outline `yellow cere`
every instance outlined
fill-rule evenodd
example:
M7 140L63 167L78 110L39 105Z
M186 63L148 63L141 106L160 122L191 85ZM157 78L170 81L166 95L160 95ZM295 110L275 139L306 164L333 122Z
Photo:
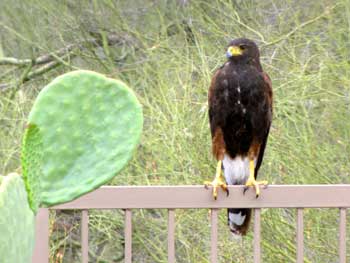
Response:
M242 50L237 46L231 46L228 48L228 52L232 54L232 56L237 56L242 54Z

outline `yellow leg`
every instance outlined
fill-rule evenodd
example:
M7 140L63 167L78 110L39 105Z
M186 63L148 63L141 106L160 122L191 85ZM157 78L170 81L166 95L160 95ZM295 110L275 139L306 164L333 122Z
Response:
M256 194L256 198L258 198L260 194L260 190L259 186L261 185L265 185L265 186L269 183L266 181L256 181L255 178L254 174L255 168L254 161L252 160L250 160L250 165L249 169L250 173L249 177L245 185L244 194L248 187L252 186L255 188Z
M229 192L225 180L222 175L222 161L220 160L217 165L215 178L214 179L212 182L208 181L205 181L204 183L206 188L210 187L208 186L213 186L213 196L216 201L218 193L218 188L221 187L227 194L228 196Z

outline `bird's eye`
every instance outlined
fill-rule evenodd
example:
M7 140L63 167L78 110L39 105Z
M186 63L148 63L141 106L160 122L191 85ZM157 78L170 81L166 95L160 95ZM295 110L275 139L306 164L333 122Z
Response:
M242 50L244 50L248 47L245 45L239 45L239 48Z

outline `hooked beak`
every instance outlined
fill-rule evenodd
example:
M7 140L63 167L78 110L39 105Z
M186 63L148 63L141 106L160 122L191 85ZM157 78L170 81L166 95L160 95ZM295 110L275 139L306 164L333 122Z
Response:
M243 52L242 51L238 46L231 46L227 49L226 56L227 58L231 58L233 56L237 56L242 55Z

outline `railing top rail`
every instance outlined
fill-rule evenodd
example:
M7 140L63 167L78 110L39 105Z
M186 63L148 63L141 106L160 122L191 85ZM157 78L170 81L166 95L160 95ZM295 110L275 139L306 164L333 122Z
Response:
M187 186L104 186L71 202L53 207L52 209L121 209L144 208L168 208L172 209L181 208L224 208L229 207L236 208L240 207L251 208L306 208L310 207L321 208L350 207L350 185L270 185L267 189L263 189L259 198L255 199L255 191L249 190L243 195L243 186L229 186L230 193L228 197L221 191L219 191L218 199L213 201L211 187L208 191L201 185Z

